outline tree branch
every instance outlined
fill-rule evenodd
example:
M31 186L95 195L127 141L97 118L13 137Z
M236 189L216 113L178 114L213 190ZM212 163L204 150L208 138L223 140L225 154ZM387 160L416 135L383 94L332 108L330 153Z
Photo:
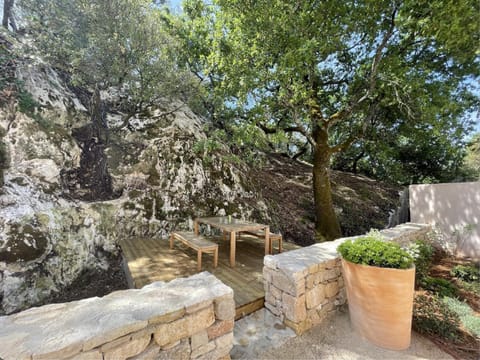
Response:
M378 70L379 65L382 59L382 52L386 47L389 40L393 34L395 27L395 18L398 10L397 5L394 5L394 8L390 17L388 30L385 33L380 44L376 50L374 58L371 67L371 69L368 81L369 85L368 89L365 94L356 100L351 103L345 108L341 110L330 116L327 120L327 126L330 127L349 116L354 110L358 106L362 103L369 98L374 91L376 87L376 81Z

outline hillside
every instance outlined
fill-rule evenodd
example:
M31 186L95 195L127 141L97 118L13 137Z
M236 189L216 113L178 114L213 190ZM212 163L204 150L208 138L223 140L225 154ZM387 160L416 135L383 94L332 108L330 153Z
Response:
M99 295L126 286L120 268L118 241L124 237L145 237L165 239L172 229L191 229L193 217L228 214L270 224L273 230L281 231L286 240L305 245L314 242L313 229L311 183L311 170L309 166L274 154L263 156L264 160L251 167L241 159L234 161L227 143L212 151L203 145L210 135L205 131L207 121L193 113L186 105L173 100L161 99L156 106L131 119L131 127L120 127L122 112L115 107L115 92L105 92L100 95L106 104L105 125L108 130L108 141L101 143L91 132L89 90L71 87L66 76L38 58L24 55L22 43L0 35L0 67L5 75L0 84L0 170L3 174L3 184L0 189L0 313L10 313L50 300L58 294L57 300ZM363 233L372 227L382 228L387 224L389 211L397 207L398 190L359 176L335 172L332 175L336 209L345 235ZM101 170L102 187L91 179Z
M314 243L314 225L312 185L312 176L311 165L293 160L281 155L271 154L266 157L265 164L258 170L252 168L249 175L257 190L267 203L272 220L273 228L279 230L287 240L302 245L308 245ZM390 212L398 208L400 187L384 184L363 176L344 172L332 171L331 175L334 203L342 229L343 236L349 236L363 234L373 228L381 229L387 226Z

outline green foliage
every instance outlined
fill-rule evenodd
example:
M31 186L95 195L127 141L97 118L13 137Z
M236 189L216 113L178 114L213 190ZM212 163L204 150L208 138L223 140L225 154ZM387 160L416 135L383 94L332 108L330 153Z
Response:
M87 2L80 0L67 1L57 0L23 0L22 4L30 18L36 39L35 45L40 49L53 65L64 69L72 75L72 80L75 84L100 89L115 87L120 91L123 101L120 105L123 110L131 115L153 105L161 98L174 97L178 99L187 98L196 88L189 73L178 66L176 56L179 50L177 42L166 31L163 20L164 8L155 6L148 0L114 0L110 1L96 0Z
M416 283L419 284L428 274L429 268L431 264L433 256L434 250L432 245L428 243L423 240L417 240L406 248L406 251L413 257L415 265L416 271Z
M466 282L478 282L480 279L480 270L478 267L471 265L456 265L456 266L452 268L451 273L453 276Z
M441 297L452 297L456 296L457 288L451 283L447 280L440 278L433 277L429 276L425 276L421 281L420 286L424 289L436 294Z
M459 338L460 317L446 305L438 296L426 295L417 295L414 300L413 315L413 328L420 333L432 335L439 335L450 340L455 340Z
M463 178L467 181L473 181L480 180L480 133L475 133L467 144L466 153L464 159L463 165L461 170L463 174Z
M39 104L25 88L23 82L17 81L18 96L18 107L19 111L23 113L32 117L35 113L35 111L39 106Z
M480 317L476 316L474 312L469 305L455 298L449 297L444 297L442 300L444 304L446 304L449 309L458 315L459 318L464 327L473 335L478 338L480 338Z
M329 186L324 169L330 166L331 156L345 151L365 137L372 146L364 158L372 173L380 174L385 179L408 182L416 176L421 181L435 181L454 172L463 158L461 141L472 123L462 117L478 104L477 97L472 94L472 80L479 72L477 48L477 3L473 0L463 0L455 4L441 0L392 2L382 1L271 1L216 0L209 6L202 0L187 0L185 6L184 37L196 56L187 60L202 65L194 69L206 86L214 88L215 100L222 99L224 107L216 107L216 111L233 110L238 116L232 118L234 123L248 123L260 128L268 138L281 133L293 135L273 138L272 148L293 155L306 148L312 151L305 151L320 176L314 176L314 188L316 228L321 238L336 234L336 221L331 198L321 191ZM383 147L376 156L373 144ZM467 32L461 30L463 26L473 31Z
M193 146L193 151L197 154L206 155L206 154L218 151L221 147L221 144L217 141L213 139L209 138L207 139L197 140Z
M398 244L391 242L387 242L380 239L375 235L366 236L355 240L348 240L341 244L337 249L344 259L353 263L388 268L406 269L411 267L413 263L413 257L400 247Z
M467 291L469 291L475 294L480 297L480 282L467 282L460 280L458 280L458 283L460 287Z
M8 168L9 163L9 159L7 149L5 144L3 141L3 137L5 136L5 132L1 126L0 127L0 187L3 185L4 181L4 177L3 173L4 169Z

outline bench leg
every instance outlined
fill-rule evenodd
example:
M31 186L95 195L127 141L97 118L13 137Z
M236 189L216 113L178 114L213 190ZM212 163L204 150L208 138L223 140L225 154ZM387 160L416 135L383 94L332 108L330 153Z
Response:
M283 252L282 251L282 242L283 240L281 236L278 240L279 240L279 253Z
M170 249L173 249L173 245L174 237L172 234L170 237Z
M265 237L265 255L267 255L271 254L271 244L270 233L270 229L268 225L265 229L264 235Z
M214 251L214 268L216 268L218 264L218 246Z
M200 271L201 271L202 254L202 251L200 250L198 250L197 255L197 270Z

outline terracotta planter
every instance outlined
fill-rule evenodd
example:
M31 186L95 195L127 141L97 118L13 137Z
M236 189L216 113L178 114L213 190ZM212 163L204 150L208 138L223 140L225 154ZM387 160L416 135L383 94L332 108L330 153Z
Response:
M394 269L354 264L342 259L342 266L347 294L350 317L354 330L363 337L374 344L383 348L394 350L402 350L410 347L415 275L415 268L405 269Z

